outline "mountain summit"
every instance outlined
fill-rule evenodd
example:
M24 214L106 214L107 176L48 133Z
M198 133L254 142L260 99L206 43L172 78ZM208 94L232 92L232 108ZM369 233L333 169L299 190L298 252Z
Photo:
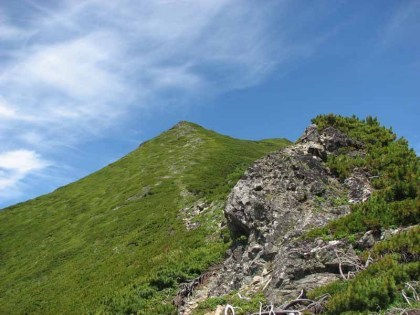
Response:
M0 314L75 314L101 312L118 313L131 313L141 309L156 314L163 314L173 308L171 299L165 297L176 294L178 282L197 276L211 264L219 260L228 245L220 235L227 228L221 228L224 202L230 190L248 166L255 160L288 144L288 140L252 141L240 140L218 134L193 123L183 121L157 137L144 143L133 152L93 174L44 196L7 208L0 212ZM156 300L160 304L168 300L156 309Z
M4 209L0 214L0 314L110 314L209 315L225 313L240 314L373 314L382 310L382 314L419 314L420 239L419 160L404 138L398 139L391 129L381 126L376 118L343 117L331 114L317 116L295 144L283 139L248 141L227 137L188 122L181 122L157 137L141 144L137 149L118 161L87 177L44 196Z

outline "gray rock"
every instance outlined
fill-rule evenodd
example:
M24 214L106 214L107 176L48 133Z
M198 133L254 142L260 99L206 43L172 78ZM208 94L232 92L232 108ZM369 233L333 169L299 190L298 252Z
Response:
M350 184L343 184L331 174L324 162L326 155L332 154L342 146L351 146L354 150L362 146L334 128L328 128L320 134L314 125L310 125L297 143L280 151L270 154L254 163L232 190L225 208L225 214L229 228L236 237L243 235L248 238L249 244L233 250L231 255L223 263L227 271L220 274L214 288L210 289L211 296L225 294L234 289L243 289L256 290L259 284L266 283L265 294L270 302L280 303L291 296L295 297L299 290L313 287L337 279L339 271L335 250L341 250L349 257L357 258L351 245L343 241L338 241L327 243L319 239L308 241L301 240L300 236L311 228L323 226L329 221L337 218L349 212L349 205L335 206L329 200L346 195ZM342 263L342 268L347 272L352 270L352 264ZM360 187L362 172L357 177L359 181L354 186ZM252 282L256 276L263 278L257 283ZM363 177L363 188L368 183ZM362 199L369 195L362 193ZM267 275L267 269L272 271Z
M361 249L366 249L370 248L381 238L381 234L380 231L369 231L365 233L362 238L357 241L357 247Z
M350 205L338 205L333 201L348 195L351 201L362 202L370 197L371 191L368 175L361 170L356 170L348 180L343 183L333 176L325 164L328 155L336 154L341 147L348 147L352 154L363 154L363 144L353 140L334 128L327 128L320 134L315 125L310 125L295 144L268 155L254 163L245 173L230 193L224 211L228 227L235 238L247 239L247 243L237 242L226 254L226 258L219 272L206 288L209 296L220 296L235 290L242 292L255 292L263 288L268 301L277 305L296 297L302 289L308 290L340 278L340 265L344 273L353 271L354 264L347 262L358 259L351 244L344 240L325 241L321 239L305 240L300 237L313 227L322 227L330 221L350 212ZM360 246L370 246L378 237L370 234L360 240ZM339 261L337 257L338 252L349 261Z
M264 246L263 256L262 257L268 260L269 260L275 257L279 250L279 248L271 243L266 243Z
M369 178L367 173L360 169L355 169L351 176L344 181L344 183L349 190L349 203L358 203L366 201L371 195L373 190L370 184Z
M339 148L344 147L359 149L363 148L363 144L350 138L346 135L333 127L328 127L323 130L320 140L326 150L332 152L337 151Z
M319 135L317 127L315 124L310 124L312 125L308 126L304 132L304 134L299 138L298 142L318 142L319 140Z

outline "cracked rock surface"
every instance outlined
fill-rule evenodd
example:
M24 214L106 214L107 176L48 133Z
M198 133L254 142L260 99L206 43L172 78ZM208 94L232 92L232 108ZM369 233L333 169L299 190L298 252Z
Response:
M353 154L363 154L363 145L351 139L338 130L330 127L319 133L315 125L311 125L294 145L268 155L253 164L235 186L230 194L224 211L229 229L237 241L228 252L219 272L206 287L206 295L211 296L220 296L236 290L245 294L262 290L270 303L279 304L296 297L302 289L308 290L339 278L339 262L335 253L339 251L351 260L357 258L353 247L344 240L326 242L320 239L304 240L300 237L310 229L323 226L329 221L349 213L350 209L349 204L365 201L370 195L372 190L369 183L368 175L359 169L345 181L341 182L333 176L325 164L328 155L336 154L341 147L351 147ZM352 271L353 265L342 263L343 272Z

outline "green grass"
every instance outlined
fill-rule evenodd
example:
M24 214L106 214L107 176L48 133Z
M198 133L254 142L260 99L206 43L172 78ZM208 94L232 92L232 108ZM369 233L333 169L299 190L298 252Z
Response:
M0 314L80 314L84 313L141 314L174 314L174 307L170 304L180 281L197 276L211 264L220 260L228 244L217 225L222 219L223 203L230 190L248 166L257 159L290 143L283 139L271 139L267 141L245 141L223 136L194 124L184 122L143 145L118 161L91 175L52 193L5 209L0 212ZM215 205L195 218L202 224L198 229L186 231L179 210L192 205L199 200Z

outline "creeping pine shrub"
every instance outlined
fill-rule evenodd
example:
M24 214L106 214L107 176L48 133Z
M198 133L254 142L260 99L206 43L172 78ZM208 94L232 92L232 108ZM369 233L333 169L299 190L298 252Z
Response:
M355 140L362 141L365 145L365 154L363 158L342 153L329 156L327 164L332 171L342 180L348 177L354 168L362 168L368 173L372 175L372 184L375 190L371 198L363 204L353 205L351 213L347 216L331 222L325 227L313 230L308 233L308 237L325 236L330 235L337 238L341 238L354 233L390 227L414 225L420 223L420 202L418 198L420 187L420 173L419 160L414 151L408 147L408 142L402 138L398 139L392 130L381 126L376 118L371 117L361 120L354 116L349 118L331 114L317 117L311 121L316 124L320 131L330 126L337 128Z
M420 224L420 203L419 199L420 183L419 159L413 150L408 147L408 142L402 138L398 139L392 130L381 126L376 118L371 117L361 120L356 117L344 117L330 114L316 117L313 121L320 131L330 126L335 127L353 139L364 143L364 156L351 155L344 151L328 157L327 164L333 173L342 180L348 177L356 167L371 175L371 183L375 190L370 199L363 203L351 206L351 214L330 222L324 227L307 232L306 238L320 237L333 239L340 238L354 239L364 232L370 230L380 230L402 226L410 226ZM327 314L356 314L383 309L394 303L404 303L400 293L406 281L419 280L420 268L420 229L416 227L393 236L387 240L376 244L371 251L362 254L365 260L369 255L377 261L348 281L338 281L314 290L308 294L315 297L325 293L332 294L327 304Z
M359 273L352 279L348 281L339 281L314 290L308 294L312 298L328 292L333 296L327 303L327 314L340 314L351 311L360 312L369 310L372 311L385 308L392 303L400 299L400 292L405 282L418 279L420 268L420 262L415 262L404 264L399 264L397 260L391 255L386 255L376 263L371 265L369 268Z
M373 258L377 259L384 256L384 255L391 254L398 258L399 261L404 262L415 261L419 260L420 254L420 227L417 226L407 231L399 233L388 239L381 242L376 243L369 253ZM365 258L368 254L368 253L364 253Z

